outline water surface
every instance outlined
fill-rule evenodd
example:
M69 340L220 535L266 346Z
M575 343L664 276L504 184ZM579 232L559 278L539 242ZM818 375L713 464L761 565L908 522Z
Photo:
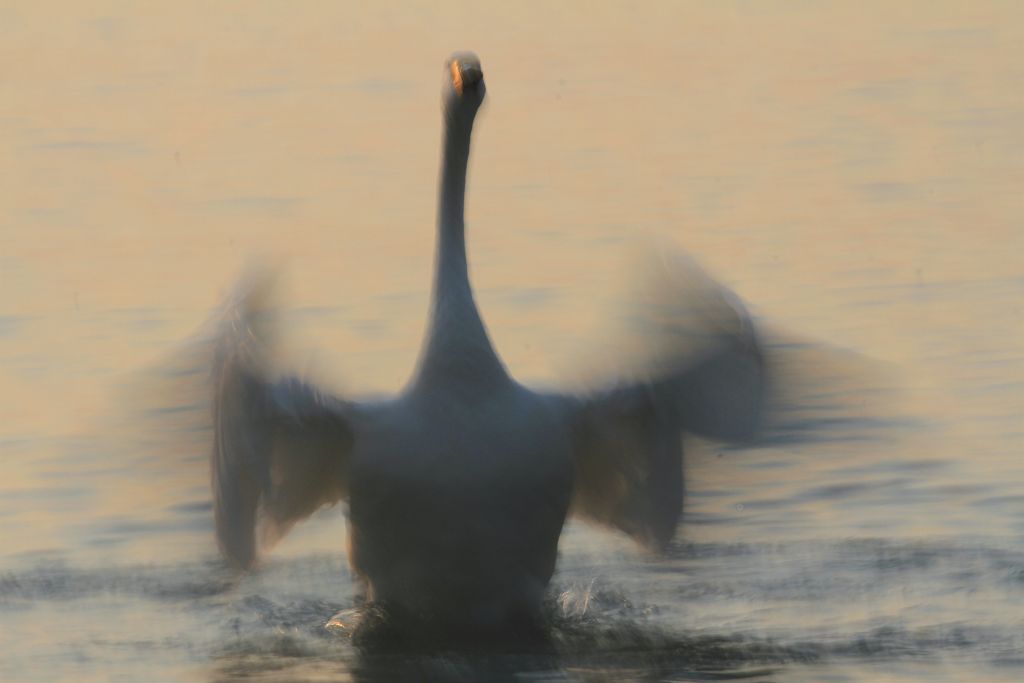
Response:
M822 369L851 368L841 399L859 415L818 439L783 436L745 451L690 443L687 506L677 542L664 558L645 557L620 538L571 525L551 597L559 661L508 660L487 671L548 680L684 680L744 676L759 680L1019 680L1024 671L1024 351L1024 61L1024 12L1014 3L652 3L643 9L583 3L497 8L485 3L320 3L205 6L194 2L134 11L118 2L92 2L50 11L19 2L0 9L0 415L0 521L0 677L4 680L269 680L374 678L401 664L440 677L474 679L473 663L448 659L368 664L322 624L352 603L340 510L327 511L286 538L261 571L236 583L215 558L205 458L208 435L177 402L168 368L254 253L283 264L287 362L352 395L396 390L411 369L422 333L430 277L442 59L455 48L479 51L488 79L488 102L477 126L468 205L470 260L483 314L510 369L527 381L554 384L593 358L623 283L621 261L640 240L656 236L690 252L743 297L759 320L832 350Z

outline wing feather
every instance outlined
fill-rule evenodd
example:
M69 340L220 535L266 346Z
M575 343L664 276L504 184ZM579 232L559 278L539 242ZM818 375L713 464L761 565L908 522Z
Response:
M767 376L762 351L752 320L738 298L687 259L676 259L677 271L658 291L656 304L637 308L652 315L640 328L648 341L648 378L619 383L613 388L578 400L573 455L576 471L573 512L584 519L621 530L652 549L663 549L673 536L682 512L683 490L682 437L687 432L721 440L740 441L753 437L760 425Z
M258 287L245 286L227 308L216 340L213 380L214 447L210 458L217 540L228 562L244 570L256 564L260 550L280 538L292 525L322 507L342 500L347 496L346 471L352 436L348 417L351 406L294 377L271 381L267 367L265 344L266 329Z
M577 425L573 453L576 474L572 510L573 514L593 522L622 530L647 547L663 549L672 538L682 510L683 482L681 451L681 433L678 422L667 408L670 404L660 400L655 387L636 385L615 390L584 402Z

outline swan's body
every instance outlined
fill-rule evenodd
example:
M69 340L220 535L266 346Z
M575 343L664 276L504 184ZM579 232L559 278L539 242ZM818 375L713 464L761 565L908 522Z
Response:
M472 123L485 91L477 59L459 54L448 63L444 101L445 132L439 207L437 261L429 327L415 375L404 390L391 401L357 404L330 397L296 379L272 381L265 377L253 318L254 298L244 295L231 309L218 346L213 475L218 537L226 557L236 565L248 569L257 560L257 527L272 538L323 504L349 502L350 563L366 584L368 598L460 628L485 630L535 618L555 566L558 538L571 505L579 515L620 529L657 549L670 541L680 514L683 492L680 439L684 429L730 438L748 435L757 422L761 388L761 357L748 320L739 309L740 331L720 338L710 351L654 381L630 384L590 397L534 392L513 380L494 351L474 301L466 263L463 205Z
M481 627L528 619L536 613L555 566L558 539L569 505L572 482L571 435L558 406L509 381L471 394L446 390L411 392L373 411L357 428L367 446L354 448L349 479L350 562L357 572L369 580L371 598L421 614L444 614L451 626Z

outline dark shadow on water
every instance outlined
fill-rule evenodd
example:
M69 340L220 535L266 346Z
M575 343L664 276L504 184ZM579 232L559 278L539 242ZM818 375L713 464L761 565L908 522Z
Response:
M337 558L308 557L279 563L248 580L237 580L216 561L175 565L83 568L56 561L36 562L16 571L0 572L0 611L14 612L68 605L71 620L84 609L99 620L82 624L79 639L103 633L103 624L124 615L187 616L188 627L163 645L207 670L211 681L524 681L787 680L786 672L834 666L875 668L884 663L915 666L951 659L1020 668L1018 633L999 621L965 613L956 621L910 623L897 618L825 632L813 627L769 637L756 630L702 629L674 625L659 608L633 602L618 586L587 581L552 587L539 628L499 633L440 633L430 620L396 620L383 609L351 606L352 597L337 602L321 598L325 590L309 591L307 584L329 585L325 577L340 573ZM799 600L810 610L835 608L858 598L861 579L893 588L913 583L932 587L921 598L965 588L1004 595L1008 601L1019 594L1024 557L1017 547L854 539L830 543L758 544L674 544L667 555L672 563L719 563L723 571L752 557L796 561L797 583L790 572L772 576L742 573L716 579L716 571L691 573L679 600L729 599L732 591L752 605ZM148 652L153 640L118 645ZM326 628L334 615L341 627Z
M542 623L495 632L441 631L428 620L395 613L379 606L347 609L335 616L333 629L321 629L313 639L320 641L319 647L294 636L276 635L259 639L244 640L222 652L216 664L215 681L285 680L428 681L459 683L473 681L571 681L740 680L769 681L780 664L816 660L815 653L736 636L678 636L629 617L609 617L600 613L570 616L553 596L546 606Z
M428 620L397 621L384 609L351 607L335 615L342 625L328 630L335 605L319 602L277 603L254 594L235 604L231 611L241 617L242 625L230 644L215 651L212 681L356 680L361 681L697 681L722 680L779 681L789 678L785 672L834 666L873 668L885 663L923 666L950 658L1004 663L1016 661L1014 636L995 624L964 622L913 625L896 621L826 633L809 628L780 638L727 630L707 631L673 627L659 616L659 609L632 603L616 586L595 587L591 581L586 589L554 587L545 606L541 630L500 634L442 633ZM971 547L864 539L837 542L826 547L811 543L780 547L755 544L679 544L668 553L676 561L721 560L729 564L772 553L800 559L802 568L820 571L822 585L802 583L794 588L783 575L777 585L762 580L740 585L753 604L769 604L778 599L805 601L809 610L818 600L832 606L858 594L844 592L843 570L899 585L908 580L931 582L940 590L944 581L962 582L952 570L983 561L993 576L977 579L980 589L990 580L1008 581L1021 561L1020 552L985 546ZM692 582L686 600L714 596L721 587L708 580Z

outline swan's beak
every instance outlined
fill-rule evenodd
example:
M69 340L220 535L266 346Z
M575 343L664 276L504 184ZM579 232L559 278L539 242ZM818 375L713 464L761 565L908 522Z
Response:
M479 60L474 57L464 56L452 60L450 66L454 88L457 94L461 96L466 92L475 92L483 79L482 70L480 66Z

